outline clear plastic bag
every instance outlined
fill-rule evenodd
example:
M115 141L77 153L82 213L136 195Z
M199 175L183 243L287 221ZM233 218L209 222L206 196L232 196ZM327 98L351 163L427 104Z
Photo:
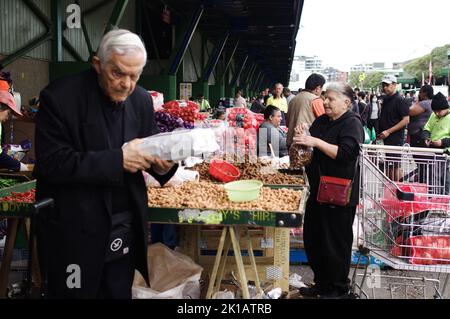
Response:
M290 169L300 169L306 166L310 165L313 155L313 148L304 146L297 144L292 144L289 150ZM306 136L310 136L309 127L304 123L301 128L295 128L297 134L298 133Z

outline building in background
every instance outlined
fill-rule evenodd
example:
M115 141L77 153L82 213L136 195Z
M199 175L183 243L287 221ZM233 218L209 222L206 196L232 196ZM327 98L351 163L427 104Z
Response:
M321 58L317 56L294 56L294 58L289 86L292 91L296 91L300 88L304 88L305 83L307 78L313 73L318 73L322 75L326 78L327 82L347 82L348 78L348 73L329 66L324 67L323 62Z
M332 67L326 67L322 72L323 76L324 75L327 82L340 82L347 83L348 79L348 73L343 71L341 71Z

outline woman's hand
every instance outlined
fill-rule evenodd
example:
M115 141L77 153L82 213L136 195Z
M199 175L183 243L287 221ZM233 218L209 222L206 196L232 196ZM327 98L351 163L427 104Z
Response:
M294 137L299 137L297 136L303 135L303 130L301 126L298 126L294 128Z
M298 144L309 147L316 147L317 145L318 139L314 137L310 136L300 135L298 136L294 136L293 140L294 144Z

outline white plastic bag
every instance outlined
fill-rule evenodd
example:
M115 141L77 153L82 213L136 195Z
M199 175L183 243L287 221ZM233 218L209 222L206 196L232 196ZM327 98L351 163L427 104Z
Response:
M165 160L179 161L192 156L199 156L211 154L219 150L219 146L216 141L214 132L211 129L198 128L190 130L178 130L171 132L157 134L143 139L143 141L138 146L141 150L148 154L159 158Z
M293 287L298 288L307 287L303 282L301 276L295 273L294 273L289 276L289 285Z
M228 291L226 290L224 291L219 291L215 293L212 295L212 299L235 299L235 295L232 291Z
M198 181L199 179L199 173L196 171L191 170L187 170L183 167L179 167L174 175L164 186L165 187L174 187L183 183L187 181ZM159 188L161 186L157 180L152 176L146 172L143 171L144 179L147 187Z

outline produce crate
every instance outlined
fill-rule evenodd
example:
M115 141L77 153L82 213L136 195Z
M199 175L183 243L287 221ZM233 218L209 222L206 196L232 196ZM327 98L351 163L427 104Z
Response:
M301 190L302 194L300 201L298 210L290 212L274 211L260 211L256 210L252 211L246 210L224 209L204 209L178 208L148 207L148 221L156 223L186 224L199 225L239 225L273 227L278 227L297 228L302 226L303 216L309 191L308 187L291 185L290 189ZM271 188L283 188L277 185Z
M33 205L32 203L3 202L0 202L0 217L26 217L30 216L30 212ZM0 199L4 197L8 196L13 192L26 192L36 187L36 181L25 182L8 188L0 189Z

